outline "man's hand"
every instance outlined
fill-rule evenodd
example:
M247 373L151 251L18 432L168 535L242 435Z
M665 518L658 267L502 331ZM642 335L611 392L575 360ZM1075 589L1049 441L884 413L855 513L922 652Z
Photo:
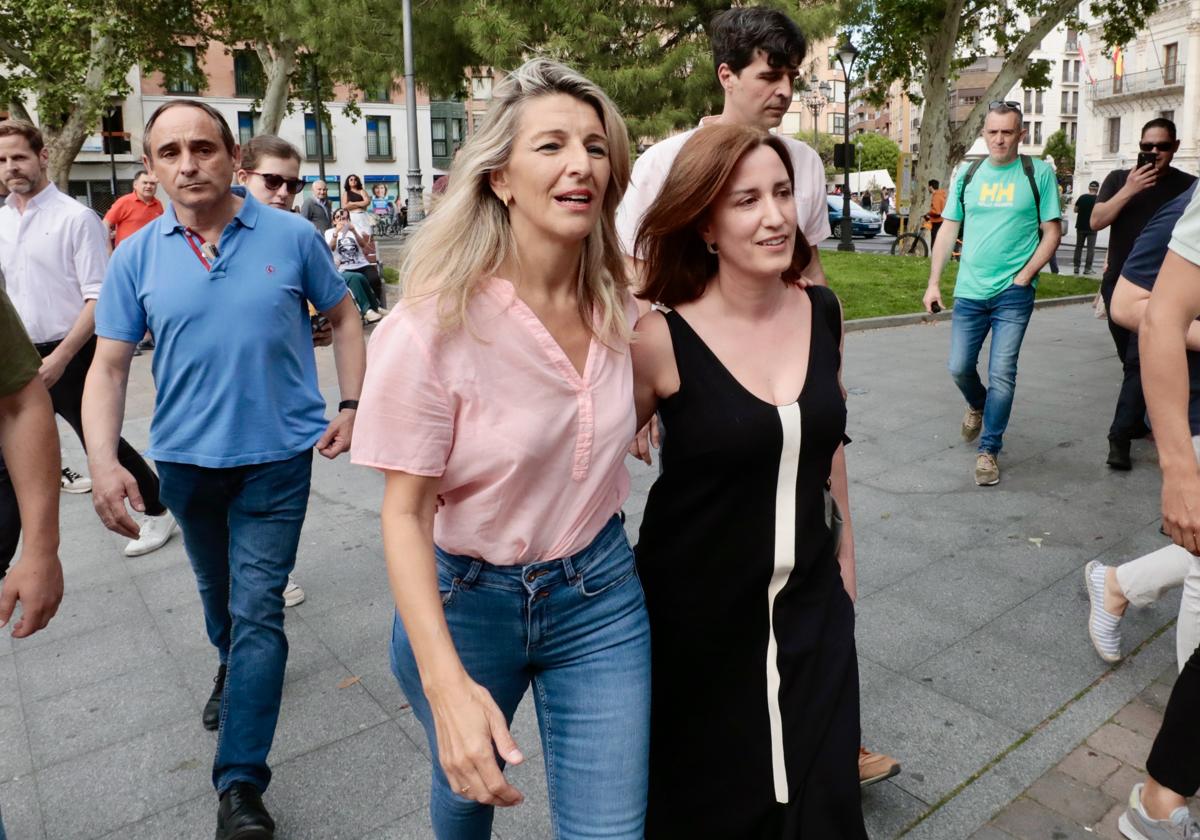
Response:
M1179 476L1164 471L1162 493L1163 528L1173 542L1195 555L1200 555L1200 471L1192 467Z
M11 635L15 638L24 638L44 628L56 613L62 599L64 586L62 570L59 558L54 554L44 557L33 557L23 551L20 561L10 569L0 586L0 628L7 625L18 602L21 604L21 617L13 626Z
M132 474L115 461L108 465L100 465L89 463L93 484L92 492L94 507L106 528L130 539L137 539L140 535L139 528L130 515L126 507L126 498L135 510L142 512L146 509L137 484Z
M52 352L42 360L42 363L39 369L39 376L47 390L53 387L62 376L69 362L69 359L62 359L56 352Z
M348 408L340 411L331 421L326 430L316 444L316 448L320 454L328 459L333 459L342 453L350 449L356 411Z
M1155 164L1149 164L1131 171L1122 190L1130 196L1135 195L1154 185L1157 180L1157 170Z
M1022 276L1021 274L1014 276L1013 285L1021 287L1028 287L1032 281L1032 278Z
M929 285L923 299L924 310L933 314L933 304L936 303L940 311L945 309L940 292L940 286L935 283Z

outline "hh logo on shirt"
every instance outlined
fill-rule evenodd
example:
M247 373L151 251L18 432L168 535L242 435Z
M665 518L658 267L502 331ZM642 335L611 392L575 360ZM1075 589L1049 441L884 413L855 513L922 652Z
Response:
M1015 183L1010 182L1006 184L996 183L981 183L978 201L980 206L1013 206L1015 197Z

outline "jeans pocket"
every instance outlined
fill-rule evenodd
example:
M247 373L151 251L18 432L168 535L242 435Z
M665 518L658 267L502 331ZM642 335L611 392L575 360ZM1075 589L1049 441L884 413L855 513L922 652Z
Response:
M437 575L438 589L444 608L449 607L460 591L461 579L454 570L439 559L437 565Z
M602 557L597 558L577 575L576 588L584 597L596 597L629 581L635 576L636 568L633 554L625 542L621 547Z

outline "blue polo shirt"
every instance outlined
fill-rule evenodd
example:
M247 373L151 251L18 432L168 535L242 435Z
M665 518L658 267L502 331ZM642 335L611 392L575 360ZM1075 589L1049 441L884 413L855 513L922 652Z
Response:
M188 243L173 207L128 239L112 255L96 309L96 334L111 339L137 343L148 327L156 340L152 371L157 391L148 453L153 459L219 469L288 459L313 446L326 427L325 402L320 393L306 300L323 312L335 307L349 291L329 256L329 250L308 220L263 206L240 188L233 188L245 203L221 236L216 259L208 270Z

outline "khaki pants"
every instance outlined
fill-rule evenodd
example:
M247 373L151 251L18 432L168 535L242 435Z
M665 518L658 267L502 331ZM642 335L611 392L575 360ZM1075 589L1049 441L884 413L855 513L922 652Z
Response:
M1177 658L1180 671L1200 643L1200 559L1180 547L1173 544L1118 566L1116 570L1118 585L1131 604L1142 607L1152 604L1167 590L1175 586L1183 585L1177 628ZM1193 438L1193 445L1200 459L1200 436Z

